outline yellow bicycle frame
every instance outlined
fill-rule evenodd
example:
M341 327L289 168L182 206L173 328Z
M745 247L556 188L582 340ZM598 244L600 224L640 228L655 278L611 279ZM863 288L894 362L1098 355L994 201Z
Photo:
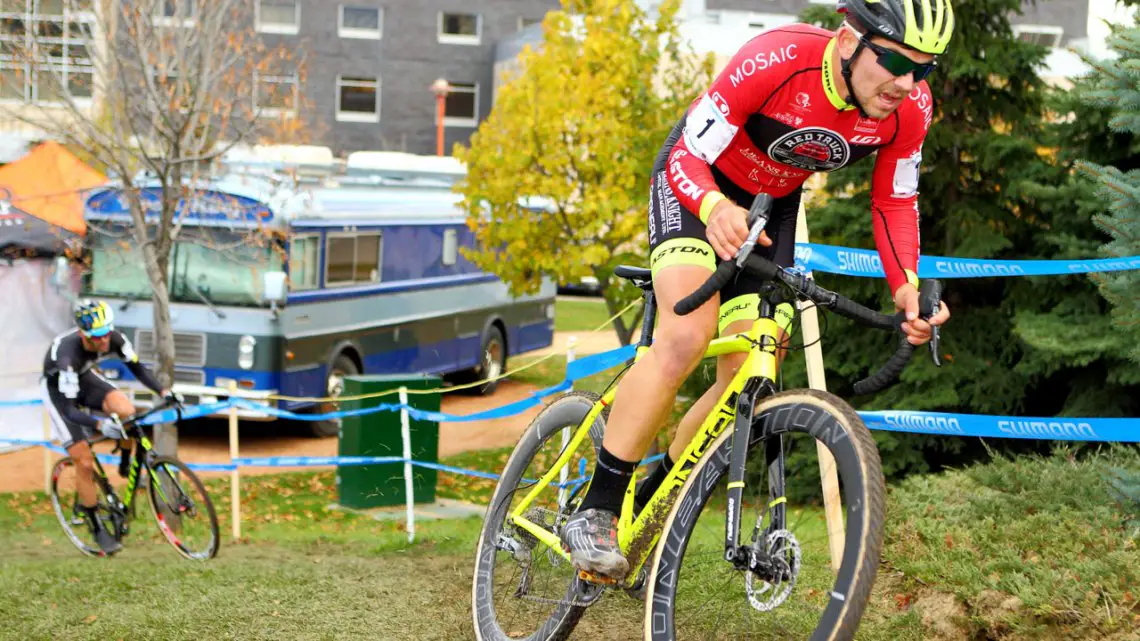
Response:
M693 467L707 452L709 447L734 420L737 398L748 380L757 377L775 382L777 371L778 324L772 318L758 318L748 331L716 339L710 342L704 357L747 352L747 357L713 410L704 420L700 429L636 519L632 519L636 476L631 481L624 498L618 525L618 543L629 564L630 570L622 584L627 588L635 582L642 566L652 552L661 533L661 526L672 507L676 494L686 481ZM508 517L515 525L525 530L569 561L569 555L563 548L558 536L523 516L538 495L555 481L563 467L569 463L573 455L588 437L589 429L600 412L613 401L617 387L611 389L591 409L553 466L530 490ZM641 359L648 347L639 347L634 361Z

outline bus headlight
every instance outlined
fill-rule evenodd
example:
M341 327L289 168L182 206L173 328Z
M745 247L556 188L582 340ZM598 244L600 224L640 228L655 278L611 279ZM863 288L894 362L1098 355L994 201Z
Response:
M239 342L239 351L238 364L243 369L251 369L254 363L254 350L256 343L256 339L249 335L244 335Z

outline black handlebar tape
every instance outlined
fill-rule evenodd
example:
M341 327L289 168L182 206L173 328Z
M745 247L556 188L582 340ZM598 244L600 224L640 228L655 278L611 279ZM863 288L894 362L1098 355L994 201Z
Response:
M862 395L875 393L885 388L894 382L912 357L915 347L907 341L907 337L903 336L900 339L900 344L894 355L890 359L879 371L867 378L856 383L854 387L855 394Z
M678 315L686 315L697 309L723 288L733 277L736 272L736 265L732 260L721 262L717 269L704 284L693 293L677 303L674 308L674 312Z
M905 319L905 312L900 312L892 316L869 309L841 295L836 294L835 304L832 308L836 313L869 326L881 329L890 330L899 328Z

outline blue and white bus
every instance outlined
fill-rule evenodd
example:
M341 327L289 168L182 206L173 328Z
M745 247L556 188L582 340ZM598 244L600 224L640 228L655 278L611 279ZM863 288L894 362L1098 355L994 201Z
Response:
M344 160L305 163L231 159L224 173L199 190L185 211L170 262L171 320L174 332L177 387L193 401L206 402L227 397L223 390L234 384L244 391L295 397L328 397L341 392L343 376L357 374L433 373L456 382L477 381L503 372L507 357L546 347L553 343L555 283L545 280L538 294L514 297L500 279L479 269L458 251L475 243L451 186L463 170L453 159L386 152L358 152ZM108 300L115 309L117 326L131 338L142 361L155 363L151 292L140 258L126 234L130 220L127 204L115 188L94 192L87 200L88 244L92 261L84 283L84 295ZM145 406L147 396L119 362L103 366L104 376L122 381ZM279 408L309 412L319 407L306 401L279 401ZM316 435L335 435L335 423L311 423ZM143 198L157 205L158 188L146 187Z

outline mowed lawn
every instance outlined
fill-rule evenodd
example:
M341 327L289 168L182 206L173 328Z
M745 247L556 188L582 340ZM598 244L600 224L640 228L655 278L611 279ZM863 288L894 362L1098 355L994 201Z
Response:
M231 541L228 480L211 480L208 485L220 515L223 545L217 558L205 563L182 560L157 534L144 498L124 552L111 559L85 558L67 542L43 493L0 494L0 640L283 639L474 640L471 618L471 580L475 545L482 517L417 522L415 543L409 544L402 516L386 521L330 508L337 500L333 470L244 478L242 484L242 541ZM1140 468L1140 454L1133 448L1080 457L1061 451L1052 457L1003 460L936 475L914 477L891 488L883 564L857 639L875 641L1098 639L1140 641L1140 563L1136 563L1140 529L1140 505L1120 504L1106 493L1106 470ZM643 604L614 591L589 610L571 639L639 639ZM485 506L494 481L441 473L437 496ZM497 473L511 451L507 448L459 455L441 462L459 467ZM798 601L781 611L795 613Z
M409 544L402 516L389 522L329 508L336 500L334 472L322 471L243 478L243 540L232 542L228 482L220 479L207 484L221 519L223 543L217 558L207 562L184 561L158 534L144 498L123 552L108 560L84 557L66 540L43 493L0 494L0 640L223 639L412 639L451 640L474 639L470 605L474 550L482 517L417 522L415 543ZM452 475L439 476L438 496L485 503L494 482ZM489 471L500 470L510 450L496 450L450 458L445 463ZM623 616L635 625L641 609L628 598L602 609L625 608ZM582 633L602 633L589 616L582 624ZM607 619L599 610L597 621Z

